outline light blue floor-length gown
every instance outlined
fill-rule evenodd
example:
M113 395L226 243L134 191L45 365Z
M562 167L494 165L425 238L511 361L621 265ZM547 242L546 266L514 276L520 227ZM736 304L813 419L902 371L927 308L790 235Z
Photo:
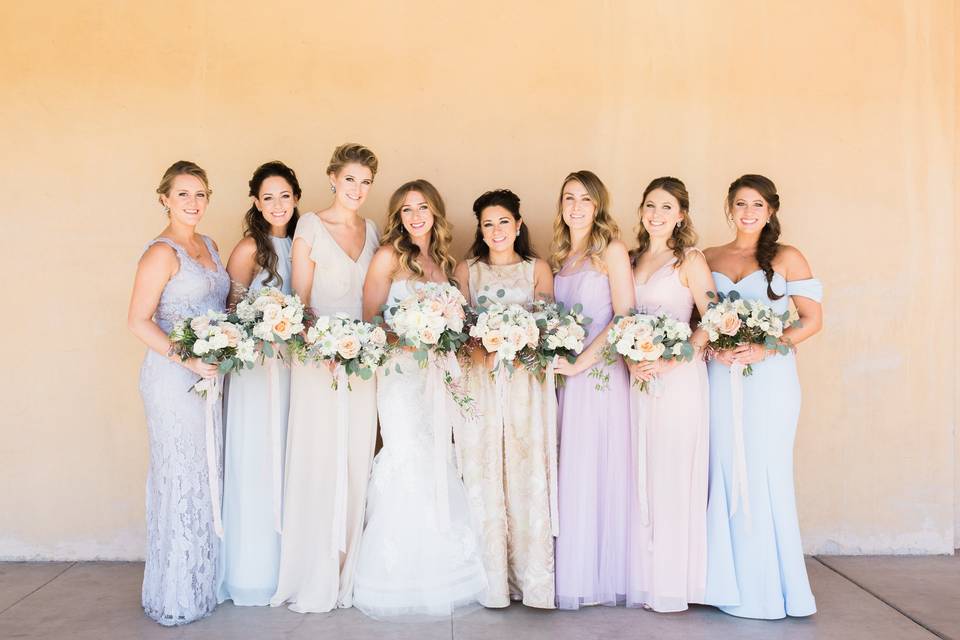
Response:
M146 491L147 549L141 601L146 614L160 624L169 626L188 623L207 615L217 606L216 589L220 541L215 533L209 481L205 425L205 401L190 388L198 381L198 376L185 367L149 349L141 369L139 386L145 409L149 443L149 462ZM205 235L203 239L217 269L208 269L192 258L184 249L168 238L157 238L149 244L163 243L173 248L179 261L179 269L164 287L155 315L157 325L168 333L180 319L204 314L209 310L223 310L229 288L229 278L211 241ZM214 482L219 483L220 411L214 409L216 476Z
M230 376L224 406L225 442L223 515L224 533L218 600L222 602L228 599L241 606L267 606L276 589L279 569L280 538L275 526L275 480L282 480L282 464L289 408L290 368L282 363L275 363L278 381L273 405L274 419L279 427L279 476L274 466L274 447L270 411L270 372L266 363ZM267 285L268 273L262 269L250 284L249 292L256 292L266 285L279 288L288 295L291 290L291 238L270 237L278 257L276 269L282 280L282 286L274 280Z
M745 456L749 513L741 500L734 501L732 491L736 447L729 367L715 360L709 363L710 405L710 482L707 512L708 556L706 602L732 615L748 618L765 619L812 615L817 610L806 573L795 500L793 473L793 452L801 395L794 354L770 356L753 365L753 374L743 378L743 447ZM745 299L759 299L780 313L787 309L789 296L802 296L819 302L822 296L822 284L814 278L787 282L777 273L772 281L773 292L786 294L773 302L767 296L767 281L760 269L734 283L722 273L713 273L719 291L736 291Z

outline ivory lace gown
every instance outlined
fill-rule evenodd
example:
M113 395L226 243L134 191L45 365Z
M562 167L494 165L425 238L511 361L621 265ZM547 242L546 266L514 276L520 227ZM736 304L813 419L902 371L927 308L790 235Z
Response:
M481 529L483 561L489 586L482 604L488 607L507 607L512 599L521 600L527 607L554 608L554 540L551 528L550 495L551 476L556 472L556 450L549 452L549 442L556 443L556 437L548 438L547 429L557 427L548 423L546 385L520 366L512 373L500 371L502 396L498 393L498 384L484 364L472 364L466 371L469 393L476 399L480 416L478 421L465 421L458 425L455 438L471 509ZM503 266L493 266L478 260L469 265L469 287L472 305L476 305L480 296L505 304L528 304L534 300L534 260Z
M147 549L141 602L147 615L162 625L186 624L207 615L217 606L216 589L220 541L214 530L205 430L205 401L190 389L199 378L184 366L148 349L141 369L139 386L145 409L149 441L149 462L146 490ZM223 310L229 289L229 278L211 241L205 235L203 239L216 265L216 271L211 271L195 260L180 246L167 238L156 238L148 246L161 242L173 248L179 261L179 269L164 287L155 315L157 325L168 333L180 319L204 314L209 310ZM221 411L214 409L216 482L220 482Z
M358 544L362 528L368 480L375 442L376 424L375 383L354 378L350 382L351 390L339 393L331 388L333 378L326 366L294 365L291 376L290 410L288 423L282 530L278 587L270 602L273 607L289 601L291 610L299 612L327 612L338 606L350 607ZM315 213L306 213L298 222L295 236L308 244L315 267L309 305L317 315L330 315L341 312L356 318L362 317L362 286L371 260L378 246L378 235L374 223L366 220L366 240L360 256L354 261L344 252ZM350 414L345 437L338 438L338 412L342 397ZM346 500L345 522L338 519L336 506L338 493ZM346 483L338 479L338 457L346 460ZM340 538L345 539L344 549L340 548Z

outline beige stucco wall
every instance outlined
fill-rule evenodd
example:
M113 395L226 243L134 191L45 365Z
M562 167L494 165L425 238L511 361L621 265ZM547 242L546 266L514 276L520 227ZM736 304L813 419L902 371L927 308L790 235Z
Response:
M238 238L248 175L259 162L280 158L299 170L307 210L327 202L323 169L334 144L355 139L378 151L382 167L365 213L382 224L386 198L401 181L422 175L435 182L448 200L461 252L472 234L469 204L483 190L507 185L519 193L539 248L546 248L559 181L570 169L593 168L611 188L617 219L630 231L642 187L654 176L673 173L688 182L704 246L729 238L720 205L726 183L745 171L768 173L780 185L785 239L803 250L826 287L826 330L800 350L804 405L796 455L799 508L807 551L828 553L949 552L960 529L960 477L954 477L960 442L956 435L957 205L957 12L951 0L622 2L353 3L121 2L6 3L0 23L0 176L6 282L0 335L4 335L0 448L0 558L134 558L142 555L146 435L136 381L143 348L125 328L126 306L138 252L165 223L152 191L166 165L183 157L207 167L216 193L202 227L227 255Z

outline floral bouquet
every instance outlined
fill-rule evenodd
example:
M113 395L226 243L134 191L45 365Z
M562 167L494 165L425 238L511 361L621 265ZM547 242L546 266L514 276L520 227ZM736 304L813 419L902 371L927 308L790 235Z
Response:
M634 363L647 362L654 362L659 359L689 361L693 359L694 349L689 340L692 334L689 324L677 321L665 315L656 316L640 313L635 313L624 316L617 316L607 335L607 345L604 351L605 358L609 364L618 355ZM649 391L649 382L640 380L639 385L641 391Z
M304 330L305 308L298 295L287 295L275 287L263 287L256 292L249 294L237 304L235 315L239 321L258 342L259 351L266 357L273 357L275 353L280 354L275 348L288 342Z
M244 326L235 316L211 310L204 315L183 319L176 324L169 335L171 343L171 352L180 356L183 361L196 357L209 364L217 364L221 374L253 367L257 354L255 342ZM209 380L200 380L190 388L206 398L207 391L213 388Z
M789 347L780 341L785 329L796 321L796 316L789 310L778 314L768 305L758 300L742 298L738 292L732 291L727 294L708 292L712 300L699 325L708 333L709 342L707 347L714 351L730 349L743 344L761 344L766 349L775 351L780 354L789 353ZM752 375L752 367L748 364L743 371L744 376Z
M474 413L474 399L463 389L461 371L456 359L456 353L469 339L469 334L465 331L467 314L466 301L458 288L448 284L430 282L424 284L405 298L383 308L387 326L398 338L396 347L407 347L413 349L413 357L421 368L427 368L433 354L435 366L430 371L442 373L442 381L454 402L464 416L472 417ZM399 363L395 368L397 374L402 372Z
M319 316L307 328L291 338L287 343L292 357L302 363L332 363L343 368L346 374L358 376L363 380L371 379L376 369L384 363L388 354L388 347L385 331L378 326L355 319L346 314L341 313L333 316ZM335 376L332 387L336 389L338 384Z
M521 351L528 349L536 349L540 338L540 332L534 315L519 304L504 305L498 302L488 302L484 296L477 301L482 305L477 308L476 322L470 327L469 336L479 339L486 351L495 355L494 372L503 366L511 373L514 369L514 363Z
M584 327L590 323L591 319L583 316L581 304L576 304L570 309L566 309L562 303L539 300L532 303L530 309L539 332L539 339L534 347L524 349L520 354L520 360L529 371L542 379L549 364L557 357L562 357L572 364L585 345L586 331ZM558 376L558 384L563 384L563 378Z

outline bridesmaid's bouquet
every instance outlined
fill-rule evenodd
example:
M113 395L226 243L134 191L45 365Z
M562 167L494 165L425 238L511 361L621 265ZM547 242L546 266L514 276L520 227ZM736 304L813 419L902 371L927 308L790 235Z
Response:
M301 363L327 364L342 367L347 376L357 376L364 380L372 379L375 371L386 361L388 349L386 334L381 327L352 318L348 315L340 313L333 316L319 316L306 328L296 335L292 336L287 343L292 357ZM339 386L335 376L332 385L335 390Z
M199 357L204 363L217 364L221 374L253 367L257 354L255 341L235 315L210 310L204 315L186 318L177 323L169 335L171 343L171 351L185 361L193 357ZM200 380L190 388L205 397L212 384L210 380Z
M640 313L634 313L616 317L607 335L607 345L604 350L604 357L608 363L612 363L618 355L633 363L654 362L659 359L689 361L693 359L694 349L689 340L692 334L689 324L677 321L665 315L656 316ZM634 381L634 385L639 385L641 391L646 392L649 388L648 381Z
M523 350L536 350L540 337L540 331L533 313L518 304L503 305L497 302L490 302L482 296L478 301L476 322L470 327L469 335L478 339L486 351L495 355L495 372L503 365L511 374L514 369L514 362Z
M537 344L532 348L524 349L520 355L521 361L528 370L542 380L549 364L556 358L563 358L572 363L585 346L586 332L585 326L591 322L590 318L584 316L580 303L567 310L562 303L539 300L531 304L531 312L539 332ZM558 383L563 384L563 378L558 376Z
M761 344L766 349L771 350L783 355L789 353L789 347L780 341L785 329L796 321L796 316L789 310L778 314L766 303L753 299L743 299L738 292L732 291L727 294L708 292L708 296L713 299L699 324L708 334L709 341L708 348L714 351L730 349L743 344ZM752 367L748 364L743 371L744 376L752 375Z
M263 287L254 293L250 293L236 305L235 314L239 322L257 342L258 350L262 355L269 358L281 354L276 348L289 342L297 335L304 331L305 309L298 295L288 295L273 287Z

